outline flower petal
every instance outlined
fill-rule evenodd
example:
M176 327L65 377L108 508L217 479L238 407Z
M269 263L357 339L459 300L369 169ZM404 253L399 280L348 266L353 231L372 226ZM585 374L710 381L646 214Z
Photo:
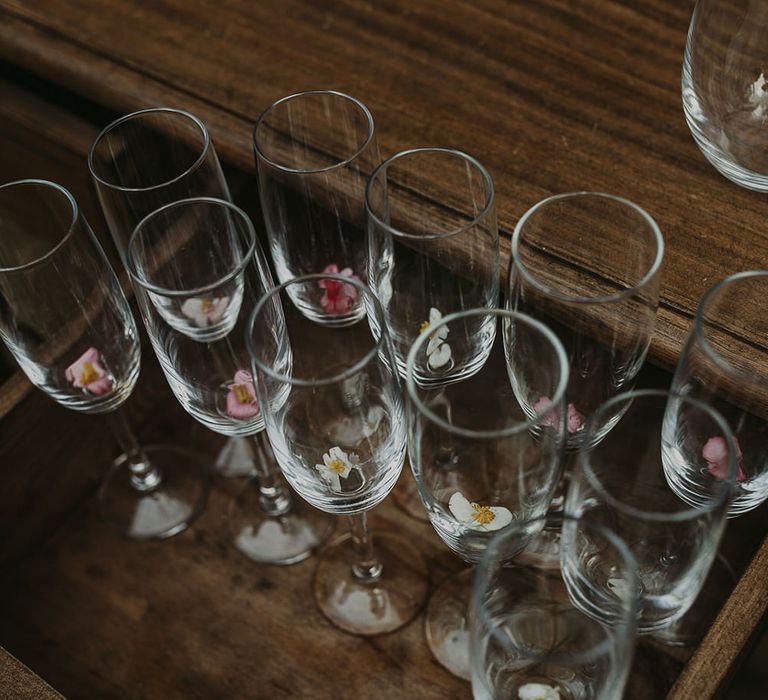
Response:
M442 319L442 314L436 307L431 307L429 311L429 320L430 324L435 324Z
M496 507L490 507L490 511L495 515L494 519L489 523L482 525L480 525L478 529L482 528L487 531L493 531L501 529L505 527L511 523L513 519L511 512L507 508L500 506Z
M471 505L470 501L465 498L462 493L457 491L451 497L448 504L449 510L456 520L464 524L468 524L472 522L472 519L475 512Z
M433 369L437 369L447 364L451 359L452 354L450 346L446 343L441 344L437 350L430 355L428 355L428 365Z
M560 700L560 696L559 691L556 687L540 683L527 683L520 686L518 690L518 696L519 700Z
M567 409L567 429L569 433L576 433L584 424L584 418L571 402L569 403Z

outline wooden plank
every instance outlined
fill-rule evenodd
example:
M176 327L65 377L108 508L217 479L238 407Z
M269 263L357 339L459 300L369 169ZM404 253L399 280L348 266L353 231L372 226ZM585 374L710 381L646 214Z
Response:
M5 650L0 647L0 700L63 700L63 696L52 688L40 678L33 673Z
M681 674L667 697L671 700L684 700L713 697L721 688L725 680L732 674L734 665L741 656L744 649L768 610L768 538L766 538L715 620L712 626Z
M668 241L661 310L650 353L652 362L672 368L698 299L713 282L729 273L766 264L768 251L763 198L728 183L705 162L688 134L679 103L680 66L690 5L661 0L636 3L607 3L596 0L511 3L494 0L478 2L395 2L377 8L352 2L217 2L215 12L207 3L166 0L146 6L107 0L75 0L51 13L41 0L19 3L6 0L0 6L0 50L3 56L120 111L169 102L191 109L207 121L222 156L242 168L251 168L250 129L257 114L278 96L311 86L331 86L350 91L369 105L377 121L383 155L414 145L443 144L466 149L487 165L496 182L501 227L508 233L524 210L549 192L591 188L621 193L647 209L658 221ZM202 36L207 50L199 51Z

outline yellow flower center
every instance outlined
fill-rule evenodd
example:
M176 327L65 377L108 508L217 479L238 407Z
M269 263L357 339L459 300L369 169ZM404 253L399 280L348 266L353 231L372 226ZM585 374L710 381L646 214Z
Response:
M252 403L252 398L249 392L244 385L240 384L232 384L232 390L237 401L242 404Z
M213 300L209 298L203 298L201 301L201 309L203 313L208 313L212 309L213 305Z
M100 378L100 376L93 366L94 365L90 362L87 361L83 363L83 369L80 380L81 384L85 386L86 385Z
M420 334L424 332L429 326L429 321L424 321L420 324L419 331Z
M345 465L343 461L339 458L335 458L329 461L328 467L330 470L338 474L342 474L345 469Z
M472 516L472 520L483 525L489 525L496 517L489 506L485 506L475 503L471 503L471 507L473 508L474 512Z

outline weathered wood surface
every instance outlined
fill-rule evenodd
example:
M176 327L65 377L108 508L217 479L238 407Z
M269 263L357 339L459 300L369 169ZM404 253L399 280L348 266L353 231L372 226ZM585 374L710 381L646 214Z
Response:
M335 87L359 97L374 111L383 157L413 145L446 145L469 151L488 167L495 180L500 223L507 236L524 210L549 193L579 189L605 190L631 198L655 216L668 242L659 324L650 359L666 368L673 365L699 297L714 281L736 270L765 266L768 250L764 198L736 187L718 175L700 155L685 126L679 99L680 64L691 3L578 0L389 3L166 0L150 3L109 0L0 0L0 57L117 113L164 103L189 109L206 120L222 159L243 171L252 171L251 126L259 112L279 96L310 87ZM286 569L253 566L227 545L223 517L232 482L219 481L206 514L190 531L162 544L121 540L100 521L90 496L104 466L116 449L99 419L65 411L37 392L27 394L25 380L16 375L2 386L0 406L0 588L0 642L70 698L250 698L469 697L469 686L445 673L431 658L424 642L421 617L402 631L369 641L347 636L329 625L315 609L310 590L314 559ZM102 124L74 125L66 115L0 85L0 112L8 164L41 176L59 180L75 191L88 183L83 149ZM220 440L187 417L171 396L153 359L148 359L129 405L144 440L184 441L213 456ZM665 696L691 654L689 650L666 650L641 642L626 697L653 700ZM724 679L701 681L713 666L737 662L741 644L724 638L718 622L680 679L674 697L707 697ZM424 550L435 583L460 566L426 525L415 522L387 503L374 514L374 525L401 530ZM724 550L740 572L746 567L766 529L766 506L730 524ZM766 602L757 594L735 597L726 609L743 642L756 625ZM736 591L766 591L763 554L754 561ZM254 181L243 178L234 190L237 203L257 210ZM44 172L47 153L71 165ZM37 145L20 135L24 127L45 137Z
M709 286L730 272L764 266L768 253L764 198L733 185L717 174L699 153L686 128L680 103L680 68L691 4L664 0L623 2L549 0L511 3L505 0L362 3L353 0L319 3L294 0L271 2L161 0L150 4L113 0L73 0L64 4L44 0L4 0L0 5L0 56L117 111L162 104L182 105L207 121L221 156L244 169L252 168L251 127L259 112L280 96L311 87L335 87L363 99L375 116L383 156L417 145L444 145L466 149L487 166L495 180L501 227L508 233L526 208L552 192L589 189L620 193L646 208L657 220L667 240L662 306L650 356L658 365L673 366L698 299Z

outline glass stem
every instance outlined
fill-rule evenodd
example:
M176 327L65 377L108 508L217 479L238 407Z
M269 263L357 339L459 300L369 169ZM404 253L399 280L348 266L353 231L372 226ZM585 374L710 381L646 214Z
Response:
M370 582L376 581L381 577L383 566L376 558L373 551L373 541L368 525L367 512L348 515L352 541L352 545L356 555L357 561L352 567L353 574L358 580Z
M140 491L150 491L156 488L161 482L161 474L153 465L138 442L133 431L128 422L123 407L118 408L106 414L106 420L113 434L126 457L131 474L131 482L134 488Z
M253 436L253 443L255 451L254 460L254 468L257 476L261 507L268 515L275 516L283 515L291 510L291 497L288 491L281 482L274 460L265 429Z

